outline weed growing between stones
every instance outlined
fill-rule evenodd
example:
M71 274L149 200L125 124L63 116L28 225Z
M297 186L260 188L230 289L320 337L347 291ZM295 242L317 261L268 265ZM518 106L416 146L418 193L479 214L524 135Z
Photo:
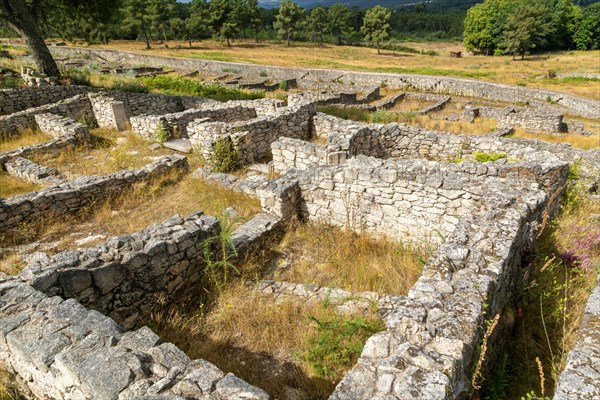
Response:
M496 365L495 372L482 389L482 398L493 400L512 398L532 399L541 396L552 397L556 381L565 364L567 355L573 344L585 305L590 292L596 284L596 277L600 269L600 200L590 196L585 185L578 177L578 166L571 167L570 179L561 203L559 215L550 223L539 239L530 261L531 276L522 298L515 307L516 320L509 341L500 358L507 360ZM502 386L504 381L510 382L509 386ZM539 370L546 371L543 376Z

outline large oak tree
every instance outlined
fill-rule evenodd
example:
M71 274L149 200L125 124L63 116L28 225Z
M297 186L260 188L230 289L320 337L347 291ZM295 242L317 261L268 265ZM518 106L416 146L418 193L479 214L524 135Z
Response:
M44 41L42 26L49 17L60 13L67 16L79 16L84 15L92 17L98 22L107 21L118 6L121 0L0 0L0 17L7 21L8 25L24 39L40 72L53 76L60 77L60 72L57 65Z

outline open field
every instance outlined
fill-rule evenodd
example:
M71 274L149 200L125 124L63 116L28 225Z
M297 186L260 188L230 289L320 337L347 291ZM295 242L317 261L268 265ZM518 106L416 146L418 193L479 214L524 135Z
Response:
M214 60L294 67L325 68L398 73L406 73L442 75L471 78L500 83L525 85L529 87L561 91L600 100L600 82L593 80L561 78L551 79L547 77L549 71L560 73L600 73L600 51L569 51L530 56L523 61L513 61L511 56L472 56L466 55L458 59L449 57L448 51L465 51L461 43L402 43L406 46L425 51L433 50L437 52L435 56L384 50L378 55L376 49L361 47L293 43L291 48L282 43L272 43L236 42L229 48L224 44L211 40L199 42L194 42L192 48L187 48L187 43L172 41L167 43L168 47L156 44L151 50L144 50L143 42L121 41L113 41L108 45L96 46L100 48L133 51L142 53L176 57L185 57Z

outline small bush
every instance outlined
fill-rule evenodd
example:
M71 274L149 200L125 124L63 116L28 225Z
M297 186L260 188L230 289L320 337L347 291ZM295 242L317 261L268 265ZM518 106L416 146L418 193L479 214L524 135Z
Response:
M547 72L547 77L551 79L553 79L557 77L557 70L555 69L549 69Z
M161 143L161 144L168 140L169 134L168 130L161 124L162 125L159 125L154 134L154 138L156 142Z
M286 81L280 81L279 84L279 88L280 90L284 90L284 91L288 89L288 82Z
M262 69L259 73L259 76L263 77L267 77L268 76L267 71L263 70Z
M238 153L229 135L216 140L211 157L211 164L215 172L223 172L225 173L233 171L237 169L239 165L238 157Z
M506 158L506 154L504 153L498 153L494 152L490 153L475 152L474 151L473 156L477 161L482 162L491 162L496 161L500 159Z

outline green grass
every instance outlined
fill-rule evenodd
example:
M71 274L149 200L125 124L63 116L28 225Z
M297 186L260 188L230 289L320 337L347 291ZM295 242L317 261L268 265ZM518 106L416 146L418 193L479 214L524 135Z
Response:
M234 100L248 100L264 98L264 92L235 89L228 88L218 85L206 85L198 80L170 75L163 75L152 77L140 78L139 81L142 85L154 92L158 92L166 94L179 95L201 96L221 101Z
M372 68L364 67L359 70L389 73L408 74L430 75L437 76L451 76L465 78L489 78L497 75L493 72L485 72L467 71L455 70L437 69L425 67L406 68L394 67Z
M477 161L482 162L491 162L496 161L500 159L506 158L506 154L504 153L498 153L494 152L490 153L477 152L473 152L473 156Z
M374 334L384 329L383 323L378 319L359 316L347 316L335 314L326 319L320 319L314 316L309 316L309 320L315 324L317 329L316 334L308 339L308 347L304 354L304 359L312 369L316 376L329 379L339 379L351 366L355 364L364 346L365 341Z

